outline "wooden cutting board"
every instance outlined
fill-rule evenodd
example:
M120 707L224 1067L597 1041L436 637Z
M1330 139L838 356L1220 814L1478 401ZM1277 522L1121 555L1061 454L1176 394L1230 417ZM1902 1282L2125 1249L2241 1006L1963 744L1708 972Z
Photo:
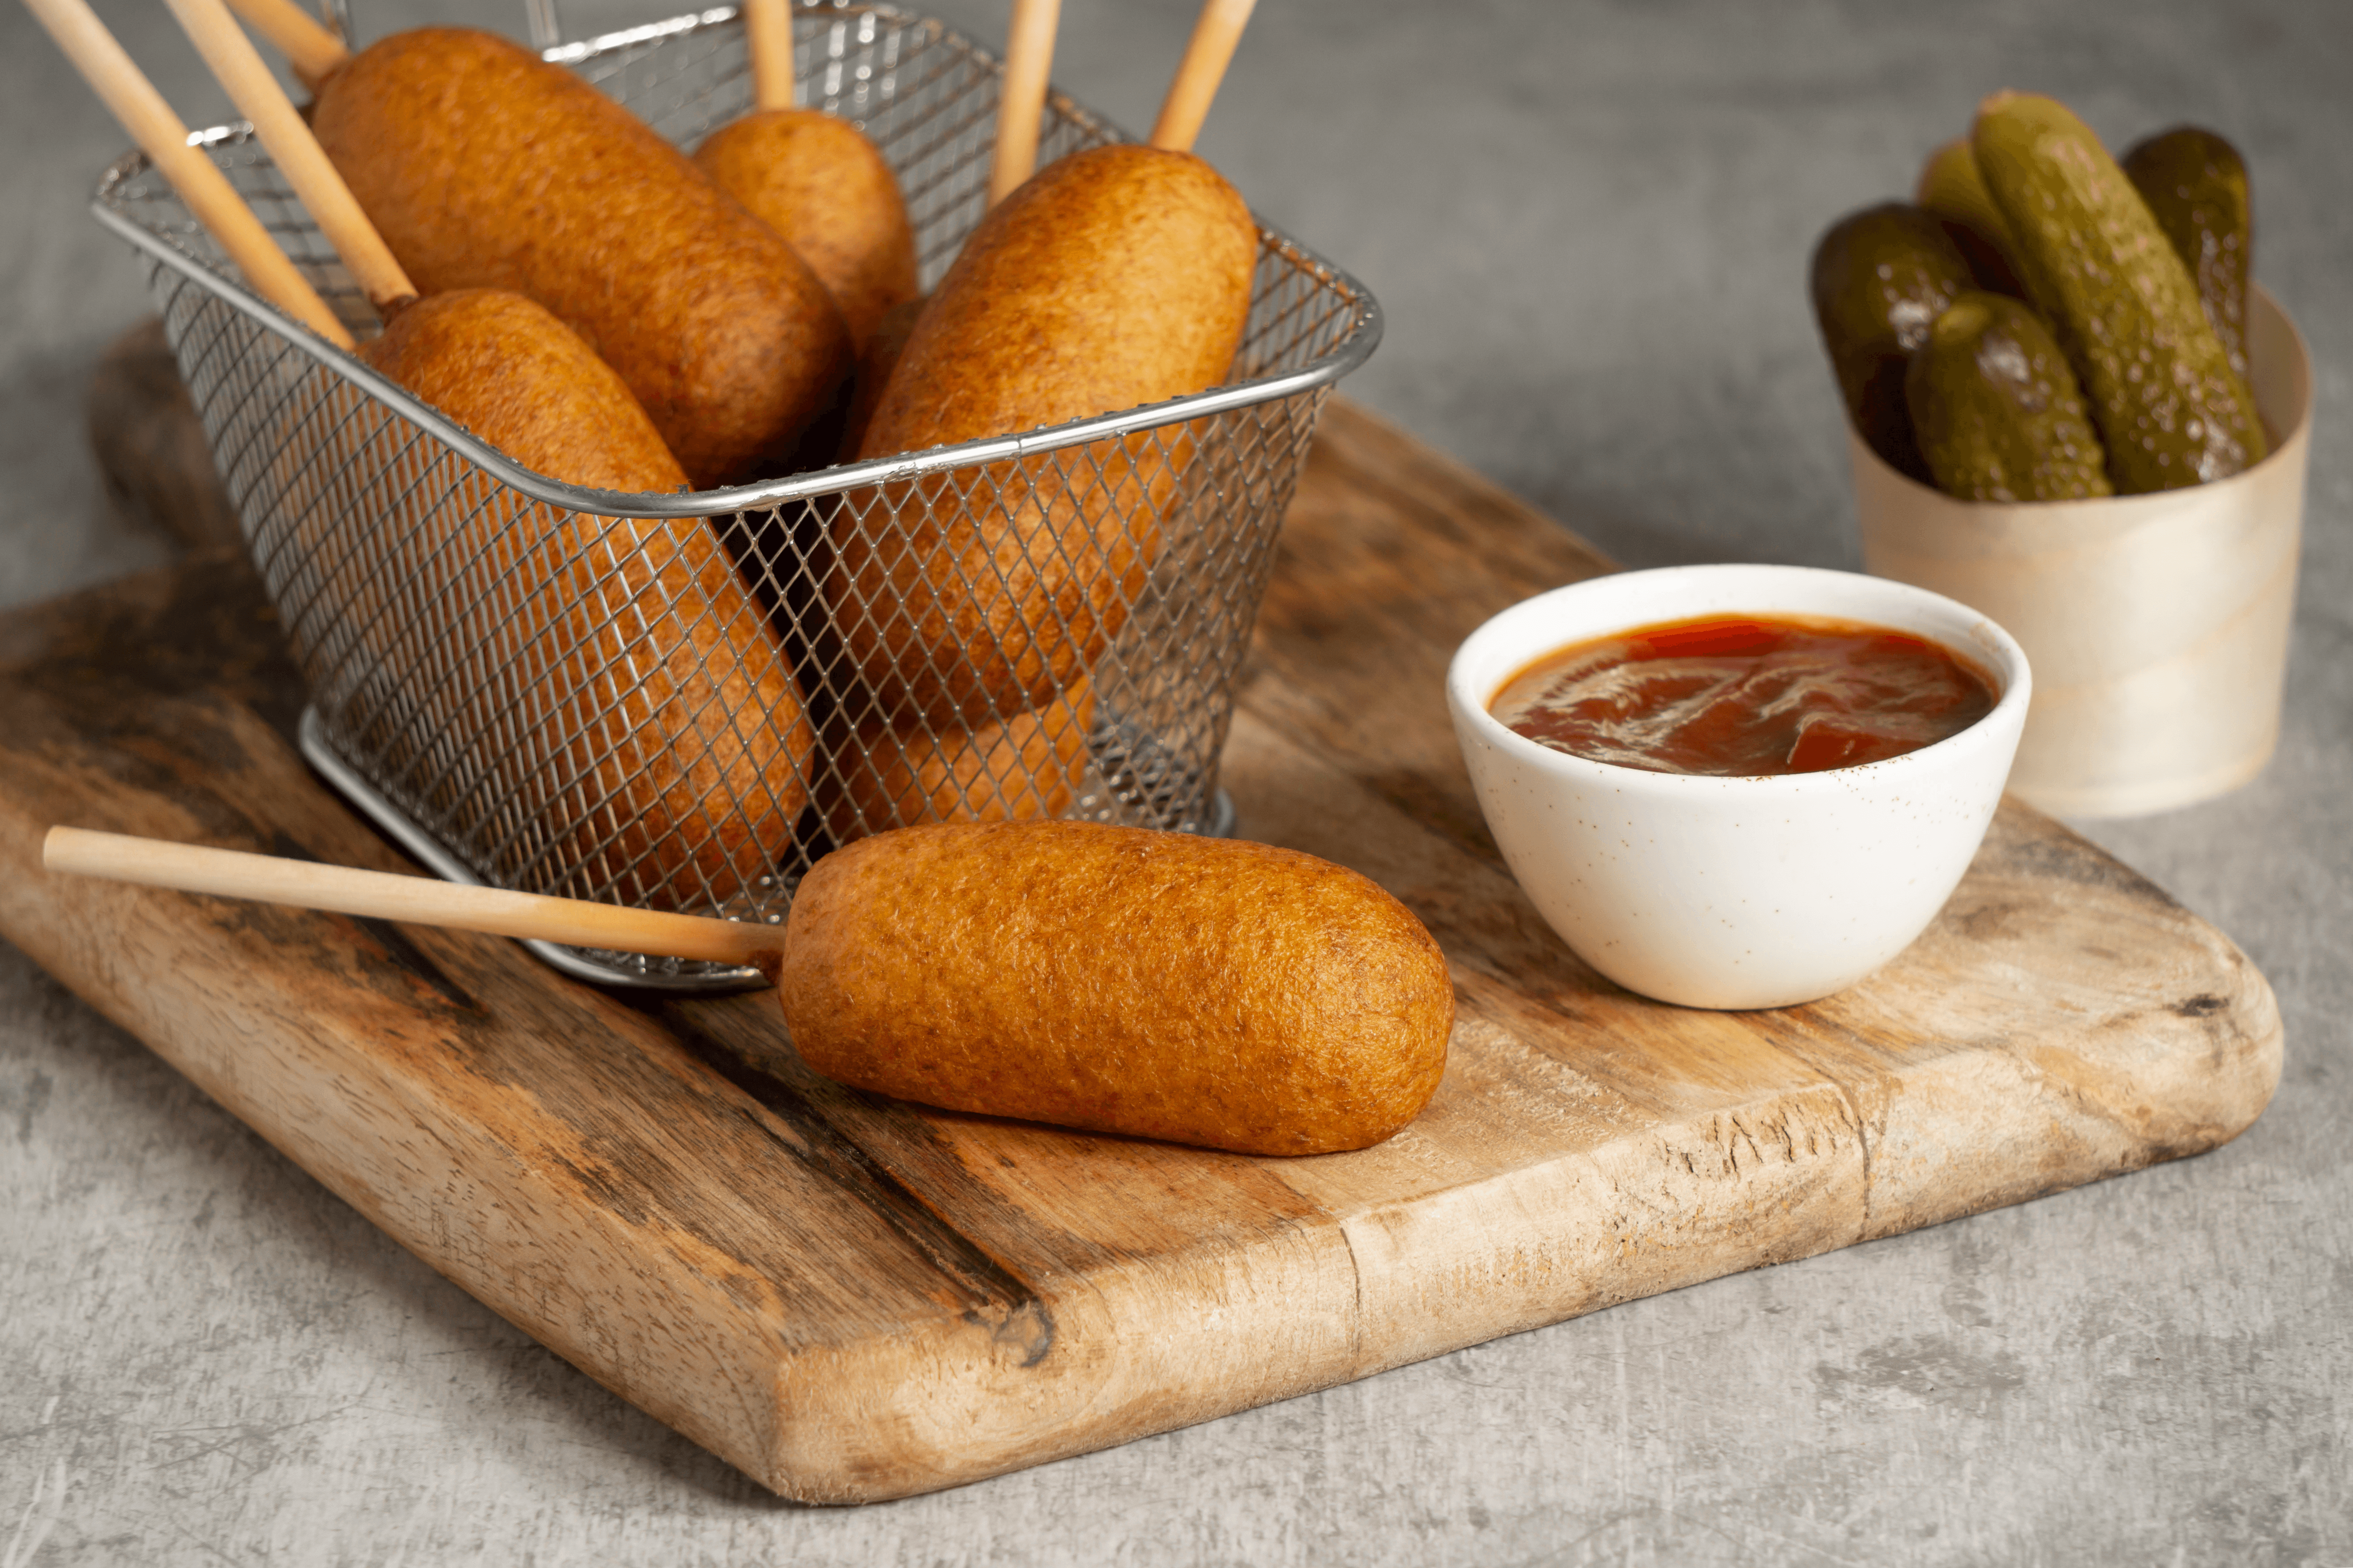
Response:
M1449 956L1461 1003L1445 1082L1423 1117L1383 1147L1305 1160L1255 1159L945 1113L842 1089L800 1066L768 994L638 1005L565 981L503 941L47 877L36 868L41 831L60 822L396 869L406 864L306 771L288 741L301 693L251 573L223 553L0 621L0 931L427 1262L604 1384L786 1495L812 1501L892 1499L1118 1443L1706 1279L1892 1234L2211 1148L2250 1124L2278 1082L2282 1028L2270 988L2231 942L2092 845L2012 802L1939 922L1887 972L1826 1004L1746 1016L1684 1011L1633 998L1585 970L1521 898L1483 827L1444 713L1440 673L1457 640L1498 607L1607 565L1558 527L1362 412L1335 402L1293 513L1237 716L1225 773L1245 834L1342 860L1389 887L1427 921Z

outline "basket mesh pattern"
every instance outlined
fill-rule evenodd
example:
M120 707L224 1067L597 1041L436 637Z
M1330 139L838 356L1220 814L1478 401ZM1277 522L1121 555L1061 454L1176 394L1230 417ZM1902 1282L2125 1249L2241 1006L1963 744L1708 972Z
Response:
M162 180L133 155L108 172L98 204L151 253L154 292L218 466L306 677L325 742L366 784L485 883L523 890L773 921L812 859L842 842L908 822L1064 816L1196 831L1206 824L1237 677L1287 506L1331 377L1203 413L1184 398L1092 438L1040 432L1016 456L965 462L929 454L911 469L712 516L630 519L562 505L567 486L508 484L454 426L403 412L256 304ZM938 24L881 6L804 2L795 22L802 101L857 121L895 167L914 220L928 288L983 213L997 94L997 64ZM686 147L750 106L741 26L723 8L553 52ZM1277 235L1264 232L1237 382L1333 364L1370 314L1360 289ZM375 331L375 317L259 145L237 127L204 133L209 153L359 338ZM1068 100L1050 100L1040 161L1119 135Z

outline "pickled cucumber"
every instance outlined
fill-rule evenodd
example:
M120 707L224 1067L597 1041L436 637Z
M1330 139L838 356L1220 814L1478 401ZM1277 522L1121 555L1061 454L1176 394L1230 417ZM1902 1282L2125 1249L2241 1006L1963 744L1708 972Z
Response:
M2016 296L2024 292L2008 256L2013 244L2008 226L1987 190L1967 138L1958 138L1936 149L1923 167L1915 195L1917 205L1936 214L1963 256L1980 289Z
M2043 312L2085 390L2116 491L2128 494L2178 488L2226 477L2259 461L2269 448L2251 396L2204 314L2194 281L2137 191L2084 124L2055 100L2000 92L1981 103L1971 140L1978 168L2016 242L2012 258L2030 300Z
M2022 300L1986 291L1963 292L1933 323L1927 341L1912 356L1906 377L1907 400L1919 446L1939 489L1963 500L1995 502L2052 501L2109 496L2113 490L2079 386L2047 323Z
M2171 244L2192 272L2208 320L2227 353L2233 369L2243 378L2248 374L2245 354L2248 280L2252 268L2252 216L2250 183L2244 163L2235 148L2217 132L2183 125L2144 140L2129 150L2120 163Z
M1966 263L1935 216L1918 206L1890 203L1850 214L1824 234L1811 258L1811 291L1817 320L1844 399L1858 433L1889 465L1926 484L1933 480L1914 439L1903 389L1908 355L1925 341L1933 321L1972 280Z

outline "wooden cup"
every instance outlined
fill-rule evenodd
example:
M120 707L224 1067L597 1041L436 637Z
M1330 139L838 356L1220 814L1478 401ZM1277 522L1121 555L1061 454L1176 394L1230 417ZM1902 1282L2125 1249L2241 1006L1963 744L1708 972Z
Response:
M2160 493L2073 501L2008 505L1965 502L1922 486L1890 468L1850 429L1850 448L1866 567L1872 574L1923 586L1974 607L2010 631L2028 653L2035 692L2009 787L2042 811L2080 818L2142 816L2215 797L2253 780L2272 755L2277 738L2309 456L2311 368L2305 342L2279 304L2259 287L2253 291L2249 340L2252 393L2274 441L2272 455L2246 472L2210 484Z

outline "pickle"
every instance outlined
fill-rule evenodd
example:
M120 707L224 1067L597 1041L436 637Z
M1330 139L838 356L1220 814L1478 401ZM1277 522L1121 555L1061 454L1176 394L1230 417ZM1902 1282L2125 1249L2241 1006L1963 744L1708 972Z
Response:
M2117 492L2130 494L2178 488L2226 477L2258 462L2269 448L2251 396L2205 317L2194 281L2140 196L2086 126L2055 100L2000 92L1980 104L1971 144L1989 190L2010 227L2016 247L2012 258L2031 301L2042 310L2084 386Z
M2191 271L2209 321L2240 376L2247 375L2245 351L2248 281L2252 268L2252 190L2244 163L2235 148L2217 132L2183 125L2144 140L2128 151L2120 164L2150 209L2161 230Z
M1958 138L1936 149L1923 167L1915 197L1918 205L1936 216L1966 260L1979 289L2017 296L2024 292L2009 257L2013 245L2008 226L1987 191L1968 138Z
M1919 445L1938 489L1963 500L2009 503L2075 500L2114 494L2077 381L2046 322L2023 301L1987 291L1964 292L1935 321L1926 342L1912 357L1906 377L1907 400Z
M1926 339L1931 323L1972 280L1966 263L1934 216L1916 206L1890 203L1850 214L1823 235L1811 259L1811 291L1817 320L1845 402L1858 433L1889 465L1926 484L1932 479L1913 437L1903 390L1908 355Z

